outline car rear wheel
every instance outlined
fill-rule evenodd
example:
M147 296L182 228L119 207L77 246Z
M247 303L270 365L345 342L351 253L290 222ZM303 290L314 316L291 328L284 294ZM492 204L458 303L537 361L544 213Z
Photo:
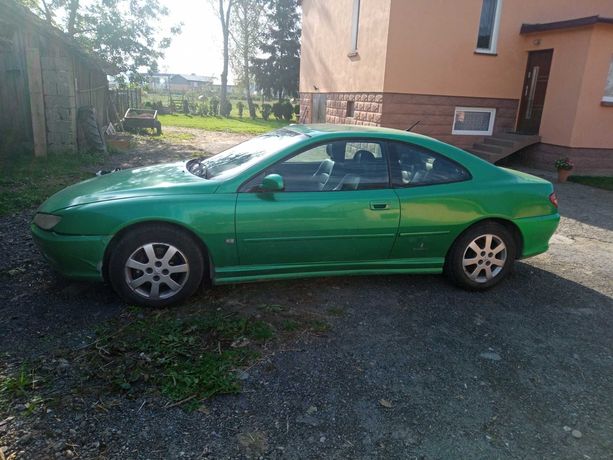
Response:
M115 291L129 303L150 307L164 307L181 302L193 294L201 283L204 271L203 257L198 244L191 236L179 229L165 225L141 227L128 232L113 249L109 261L109 279Z
M485 290L497 284L512 270L516 255L516 245L513 236L503 225L493 222L479 224L469 229L457 239L448 254L444 270L453 283L461 287L471 290Z

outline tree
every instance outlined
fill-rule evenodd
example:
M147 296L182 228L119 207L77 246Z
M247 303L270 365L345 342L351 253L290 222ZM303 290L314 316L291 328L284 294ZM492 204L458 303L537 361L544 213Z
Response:
M223 40L223 69L221 75L221 83L220 106L223 114L227 105L227 88L229 59L229 48L230 26L232 15L232 10L235 0L209 0L209 3L212 5L215 12L219 17L222 30Z
M143 71L157 71L157 60L163 56L163 52L170 44L170 37L180 32L180 25L173 27L160 38L157 26L160 17L168 14L168 9L160 4L157 0L21 0L19 1L50 24L60 29L73 38L83 47L115 67L121 72L130 72L130 78L135 81Z
M281 101L284 97L296 96L298 88L300 57L300 17L298 7L298 0L267 0L266 19L268 29L264 32L263 43L260 47L261 54L265 57L253 59L254 71L257 84L263 91L266 96L270 97L275 96Z
M235 0L235 11L234 18L231 25L231 35L233 43L232 52L232 64L240 82L246 93L246 98L250 117L254 119L256 115L255 105L252 98L251 91L252 74L251 63L257 52L262 36L262 23L264 8L264 0Z

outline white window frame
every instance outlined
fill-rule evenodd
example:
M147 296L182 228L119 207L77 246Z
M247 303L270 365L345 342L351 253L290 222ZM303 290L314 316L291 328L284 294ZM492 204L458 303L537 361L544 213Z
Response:
M497 54L497 48L501 17L502 8L503 4L503 0L497 0L496 11L492 33L492 38L490 48L480 48L476 47L475 52L479 54ZM480 27L480 20L481 16L479 16L479 20L478 27ZM479 32L479 28L478 30L477 39Z
M493 132L496 114L496 108L469 107L456 107L454 113L453 123L452 128L452 135L474 135L491 136ZM491 115L489 122L488 131L463 130L456 130L455 126L457 113L458 111L473 112L490 113Z
M605 92L609 79L613 77L613 57L612 57L609 68L606 78L605 83ZM604 95L603 93L602 102L609 103L613 103L613 95L608 97L605 93Z
M351 30L350 55L354 55L357 54L358 48L359 26L360 16L361 0L353 0L353 10L352 17Z

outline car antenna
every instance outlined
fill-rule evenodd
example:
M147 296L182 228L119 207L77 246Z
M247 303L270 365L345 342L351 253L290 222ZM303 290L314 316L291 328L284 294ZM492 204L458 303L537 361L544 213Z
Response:
M406 130L407 132L411 132L415 126L416 127L421 121L422 120L419 120L416 122L407 129Z

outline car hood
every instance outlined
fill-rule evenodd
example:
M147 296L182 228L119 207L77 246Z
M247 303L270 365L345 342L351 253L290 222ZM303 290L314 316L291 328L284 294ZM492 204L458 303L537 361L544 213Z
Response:
M175 194L213 193L220 184L215 181L207 180L189 173L185 168L185 162L179 162L118 171L92 178L65 188L52 196L41 205L38 211L47 212L53 212L66 208L86 204L105 201L148 196Z

